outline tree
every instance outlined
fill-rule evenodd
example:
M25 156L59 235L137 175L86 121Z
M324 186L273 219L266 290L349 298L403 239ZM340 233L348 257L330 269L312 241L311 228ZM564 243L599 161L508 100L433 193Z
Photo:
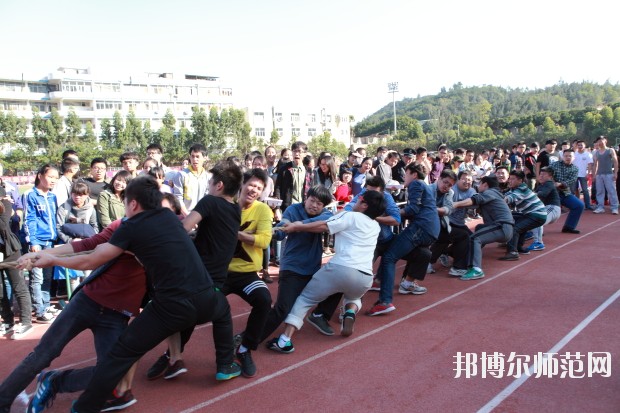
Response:
M32 146L26 145L33 152L39 147L47 147L47 143L45 133L45 122L40 115L40 111L38 107L34 106L33 105L32 112L31 128L33 133L34 143Z
M92 123L88 121L85 126L84 134L83 134L82 138L84 143L89 144L87 145L95 146L97 140L94 131Z
M270 142L269 140L270 145L276 145L278 142L280 138L280 136L277 130L273 129L271 132L270 137Z
M523 127L520 131L520 134L525 138L534 138L537 134L537 129L535 125L531 122L528 123L528 124Z
M11 143L17 142L21 140L25 137L27 129L27 122L24 117L19 118L11 112L5 115L3 112L0 112L0 134L4 142Z
M348 153L348 149L344 143L340 142L333 138L330 132L326 131L324 133L316 136L311 139L307 144L308 148L308 152L315 154L325 151L329 153L342 159L346 159Z
M100 141L106 149L110 149L114 148L114 135L112 131L112 127L109 119L103 119L101 123L101 132Z
M124 150L126 145L126 142L124 132L124 123L121 115L119 111L115 111L113 116L112 125L114 129L113 132L113 147Z
M192 140L197 143L200 143L207 146L208 142L209 132L209 120L203 108L196 107L192 107L191 126L193 131Z
M131 149L137 151L146 147L142 127L142 123L135 115L135 114L131 108L126 117L124 136L125 136L126 148Z
M75 111L71 108L65 120L66 132L64 142L65 147L69 146L73 146L78 143L77 139L80 134L82 130L82 125L80 120Z

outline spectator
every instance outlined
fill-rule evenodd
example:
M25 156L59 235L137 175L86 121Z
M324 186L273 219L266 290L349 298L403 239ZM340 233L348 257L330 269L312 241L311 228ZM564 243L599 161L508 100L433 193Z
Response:
M593 154L593 175L596 180L596 195L597 207L593 212L599 214L605 212L604 206L605 192L607 192L607 196L610 202L612 214L618 215L619 202L618 197L614 183L618 177L618 160L617 155L613 148L607 148L607 138L604 136L599 136L595 142L597 148Z
M136 152L126 152L121 154L119 160L121 164L123 169L129 172L132 178L135 178L138 174L138 167L140 163L138 155Z
M362 190L365 184L367 177L372 176L370 173L372 166L372 159L368 157L363 159L358 168L353 168L352 191L354 196L359 194Z
M81 179L88 187L92 205L96 207L97 200L100 194L108 185L106 174L108 167L108 162L103 158L98 157L92 159L90 166L90 177Z
M173 193L181 203L184 217L193 209L201 198L208 193L208 184L210 177L209 173L205 168L205 164L207 160L207 150L205 146L201 144L194 144L189 148L190 165L185 169L178 172L173 179Z
M111 224L112 222L125 216L125 209L124 200L125 190L132 177L131 173L126 170L119 170L112 179L108 188L101 192L97 202L96 209L98 216L100 230Z
M65 203L70 197L71 189L73 182L79 171L79 161L75 158L71 156L63 159L61 165L61 173L62 175L56 183L52 191L55 195L59 206Z
M581 232L576 229L582 213L584 209L584 203L572 193L571 188L574 188L578 175L578 168L572 164L574 160L574 153L572 149L565 149L562 161L554 162L550 166L554 173L554 177L559 194L562 206L568 208L569 212L562 230L563 233L579 234Z
M274 191L275 197L282 200L281 210L284 212L288 206L294 203L301 203L304 199L304 191L306 184L307 169L304 167L303 162L307 149L306 143L297 140L291 147L292 157L292 161L285 164L280 168Z

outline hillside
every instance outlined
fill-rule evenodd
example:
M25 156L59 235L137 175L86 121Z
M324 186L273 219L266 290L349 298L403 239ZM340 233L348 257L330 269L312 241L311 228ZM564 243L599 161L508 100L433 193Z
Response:
M620 139L620 113L617 109L620 105L620 85L607 83L601 85L589 82L575 83L562 83L536 90L506 88L494 86L481 86L467 87L457 84L448 90L443 89L436 95L405 99L396 102L398 133L398 140L420 140L424 143L441 142L475 138L485 140L508 140L547 134L589 136L603 133ZM393 118L392 105L388 104L356 125L354 131L356 136L364 136L393 130Z

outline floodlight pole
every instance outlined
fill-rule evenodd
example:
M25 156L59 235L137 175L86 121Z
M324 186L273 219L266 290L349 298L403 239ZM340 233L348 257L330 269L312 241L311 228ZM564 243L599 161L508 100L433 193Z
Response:
M398 135L397 134L397 123L396 116L395 97L395 93L398 92L398 82L392 82L388 83L388 88L389 92L387 93L392 93L393 97L393 104L394 124L394 136Z

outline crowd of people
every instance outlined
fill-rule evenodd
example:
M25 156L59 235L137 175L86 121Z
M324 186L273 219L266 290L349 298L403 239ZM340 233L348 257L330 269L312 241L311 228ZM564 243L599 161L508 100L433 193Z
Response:
M329 152L311 155L301 140L278 152L274 146L247 154L242 160L232 157L209 166L206 147L192 144L182 170L169 169L163 162L163 148L157 144L148 145L144 162L134 151L120 155L121 170L107 181L108 160L92 158L88 176L80 176L80 159L75 151L65 151L59 167L47 163L38 170L34 187L20 196L16 185L4 181L0 187L0 249L4 258L1 292L2 335L18 340L33 331L32 323L51 324L35 348L0 385L0 412L8 412L16 397L37 377L37 388L29 403L28 412L40 412L49 407L56 393L83 391L71 411L90 412L121 410L137 402L131 387L137 360L165 339L169 347L148 370L147 379L172 379L188 371L182 355L196 325L212 322L217 380L229 380L238 376L253 377L259 372L251 354L262 344L277 353L294 352L292 337L306 322L324 335L335 335L331 320L340 308L340 334L351 336L366 292L378 290L378 297L365 314L372 317L393 312L397 261L407 261L396 290L403 295L428 293L422 282L439 260L451 276L467 281L484 278L482 246L498 242L507 250L501 261L519 260L521 255L545 249L543 229L566 213L561 232L579 235L578 223L584 211L618 214L618 155L601 135L590 150L582 139L560 144L551 138L544 144L519 142L508 149L471 150L440 145L432 154L423 147L395 151L382 146L370 157L364 148L352 149L342 161ZM45 370L75 336L89 328L94 334L97 365L75 370ZM234 335L228 295L236 294L252 306L245 328ZM267 284L273 282L268 264L278 267L278 291L274 301ZM65 294L71 298L63 309L51 306L51 298Z

